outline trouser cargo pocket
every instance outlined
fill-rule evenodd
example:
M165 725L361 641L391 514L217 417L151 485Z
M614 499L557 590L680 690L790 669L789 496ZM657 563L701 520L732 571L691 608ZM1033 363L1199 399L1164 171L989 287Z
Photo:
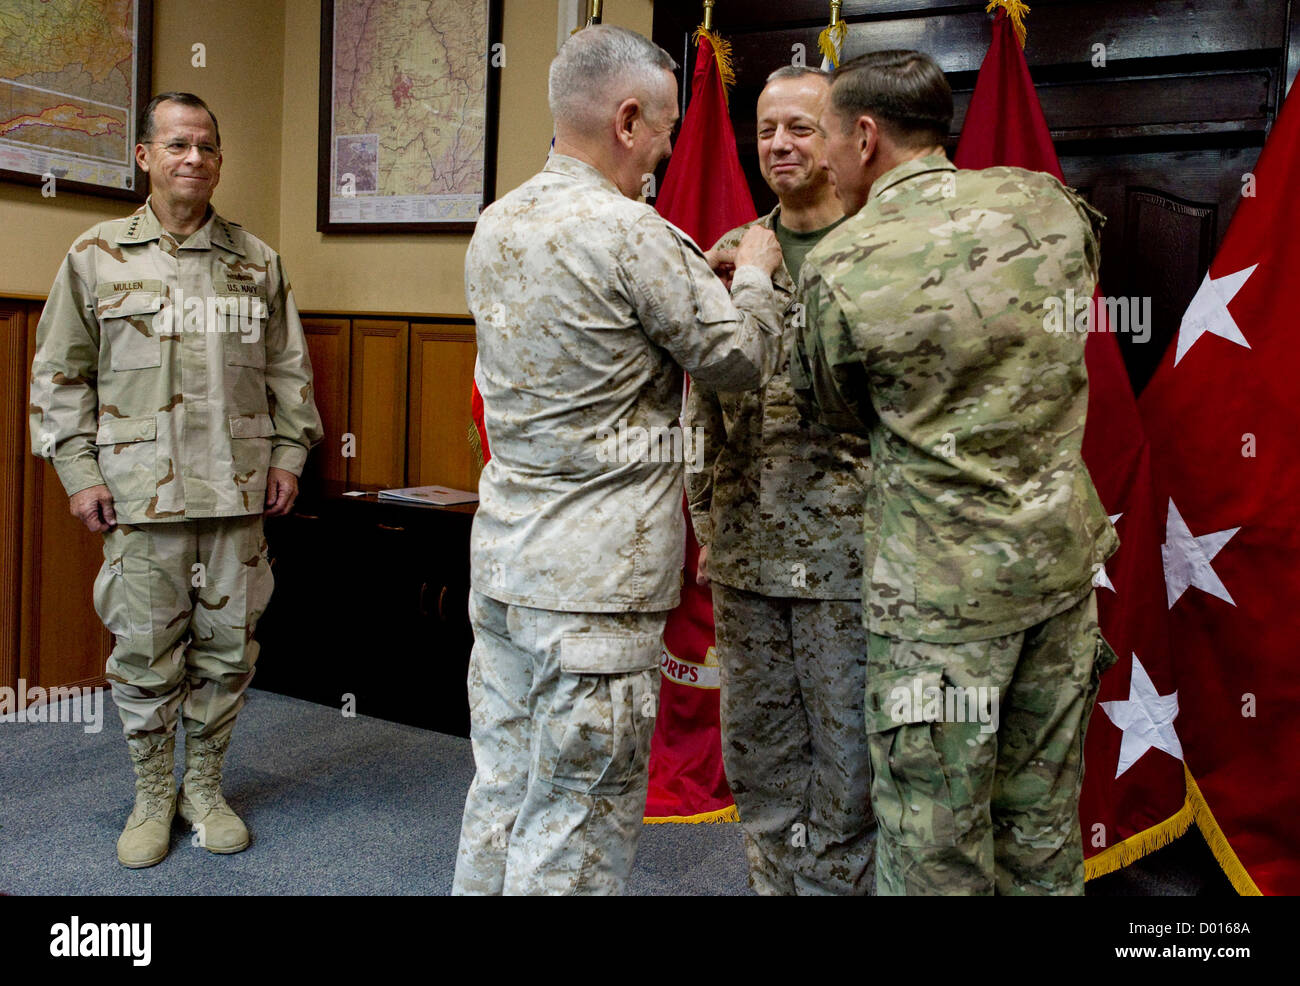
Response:
M661 648L661 637L578 634L563 637L560 642L561 685L552 719L566 723L554 756L551 780L554 785L583 794L605 796L627 793L645 781L651 740L657 709L657 689Z
M880 827L892 841L901 846L926 847L955 846L956 830L950 790L934 735L935 724L926 720L927 696L942 692L944 679L941 666L930 666L869 675L865 703L866 728L873 773L871 801Z

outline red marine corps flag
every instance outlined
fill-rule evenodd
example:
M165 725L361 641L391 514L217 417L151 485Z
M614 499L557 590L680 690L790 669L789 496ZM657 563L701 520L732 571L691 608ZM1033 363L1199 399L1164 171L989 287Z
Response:
M1171 667L1161 560L1164 515L1153 492L1149 447L1117 343L1094 303L1094 319L1085 350L1090 396L1082 453L1098 492L1120 537L1120 549L1095 576L1102 633L1120 657L1119 664L1102 678L1099 700L1091 718L1085 745L1086 770L1080 812L1088 879L1120 868L1174 839L1188 828L1193 818L1177 736L1177 684ZM997 3L991 44L980 70L954 161L961 169L1011 165L1063 176L1023 53L1025 7L1016 0Z
M1293 94L1283 105L1252 174L1241 175L1242 198L1220 247L1140 403L1152 451L1163 545L1162 606L1167 612L1174 653L1178 739L1185 754L1198 825L1230 880L1241 893L1300 895L1300 789L1296 781L1300 744L1300 675L1296 675L1300 604L1300 441L1297 437L1296 275L1300 268L1300 208L1294 181L1300 170L1300 98ZM1157 699L1168 702L1173 688L1161 686Z
M719 667L714 652L714 629L710 588L695 583L699 549L682 500L688 531L681 605L669 615L664 634L661 697L651 751L646 821L729 821L737 818L721 759L719 716ZM698 44L691 96L656 205L659 213L707 249L724 233L757 217L739 159L727 108L724 84L732 81L728 44L703 27L695 34Z

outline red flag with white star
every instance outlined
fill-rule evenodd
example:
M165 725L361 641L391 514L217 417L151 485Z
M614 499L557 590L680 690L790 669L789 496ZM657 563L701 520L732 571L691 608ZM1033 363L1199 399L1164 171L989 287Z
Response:
M1175 838L1190 825L1183 766L1174 730L1177 706L1166 631L1160 548L1162 518L1152 487L1148 445L1115 335L1105 331L1104 317L1096 319L1085 349L1089 383L1089 404L1082 456L1121 540L1120 548L1095 578L1102 632L1121 660L1103 679L1086 737L1084 783L1079 809L1088 878L1120 868ZM994 18L992 40L978 77L954 159L959 169L1009 165L1063 176L1014 25L1001 8Z
M1178 732L1194 786L1197 821L1229 878L1241 893L1300 894L1300 788L1295 781L1300 750L1300 679L1294 667L1300 644L1300 440L1296 437L1297 365L1300 360L1292 286L1300 269L1300 203L1295 195L1294 176L1300 172L1300 98L1285 102L1260 157L1224 239L1140 403L1152 451L1163 530L1164 603L1177 662Z

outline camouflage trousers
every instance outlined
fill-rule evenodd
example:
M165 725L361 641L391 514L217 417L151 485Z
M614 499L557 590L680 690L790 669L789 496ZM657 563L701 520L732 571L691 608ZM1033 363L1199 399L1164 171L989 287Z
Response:
M1110 650L1099 636L1095 595L1091 591L1075 606L1021 633L964 643L924 643L869 634L866 717L873 771L872 802L880 828L877 862L877 892L882 895L1075 895L1083 893L1083 855L1078 809L1083 772L1083 739Z
M866 676L866 639L859 602L766 597L716 583L712 584L718 656L721 668L720 712L723 760L744 835L750 886L760 894L870 894L874 883L875 827L869 796L871 779L863 707Z
M471 590L469 612L475 636L468 681L472 742L476 771L465 805L453 886L453 894L609 894L622 892L630 872L645 810L650 745L657 709L665 613L566 613L509 605Z
M95 609L116 640L105 670L127 736L174 732L179 714L189 737L212 737L229 730L242 706L259 649L252 633L274 587L259 515L119 526L103 534L105 560L94 583Z

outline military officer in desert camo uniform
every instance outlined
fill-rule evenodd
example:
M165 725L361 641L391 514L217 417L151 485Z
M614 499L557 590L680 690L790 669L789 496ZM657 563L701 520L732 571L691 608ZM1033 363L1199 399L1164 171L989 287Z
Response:
M106 669L137 777L135 804L116 848L121 864L135 868L157 864L168 852L170 824L177 810L213 853L237 853L249 844L248 830L221 795L222 764L257 654L252 631L273 590L261 519L289 511L309 448L322 437L305 340L287 277L275 251L209 207L222 162L216 119L196 95L165 92L152 100L142 117L135 159L150 176L151 197L133 216L98 224L75 241L59 270L38 328L31 384L30 428L34 451L51 461L70 498L70 509L90 530L103 533L105 559L94 585L95 608L116 640ZM179 797L171 779L177 718L184 722L186 768Z
M721 394L697 382L690 391L684 422L705 431L705 469L686 475L692 518L702 549L701 571L711 581L721 679L720 711L723 760L744 831L750 886L762 894L862 894L874 891L874 825L869 802L870 769L863 715L867 646L861 615L862 510L870 475L869 444L864 436L838 433L799 417L784 365L763 389ZM829 93L829 76L815 69L787 65L770 76L756 103L760 171L779 199L776 209L756 222L775 231L785 260L772 279L784 309L787 351L804 319L792 292L805 254L843 221L843 212L824 169L820 114ZM723 236L714 250L734 249L748 224Z
M869 632L866 715L873 772L872 802L878 822L877 885L881 894L1081 894L1084 866L1078 814L1083 738L1102 671L1114 658L1099 638L1092 576L1118 544L1080 455L1087 402L1084 336L1049 332L1043 322L1049 298L1092 295L1098 272L1097 214L1078 196L1047 174L1006 167L958 172L942 153L952 114L951 91L934 61L918 52L875 52L839 68L825 116L826 163L849 218L808 254L799 284L808 320L790 367L794 387L815 417L833 427L870 435L873 478L869 492L863 606Z
M697 245L636 198L657 164L669 154L677 110L672 58L643 37L611 26L592 26L568 38L549 70L549 100L556 127L555 148L543 170L482 212L466 260L466 293L477 324L478 373L492 457L482 474L472 536L470 616L475 635L468 685L476 772L465 805L453 890L461 894L617 893L626 884L643 820L666 613L678 604L684 547L683 460L695 456L679 442L649 446L644 434L678 431L684 368L698 380L729 390L760 386L773 372L781 349L781 317L770 279L781 258L772 232L753 229L739 249L730 297Z

